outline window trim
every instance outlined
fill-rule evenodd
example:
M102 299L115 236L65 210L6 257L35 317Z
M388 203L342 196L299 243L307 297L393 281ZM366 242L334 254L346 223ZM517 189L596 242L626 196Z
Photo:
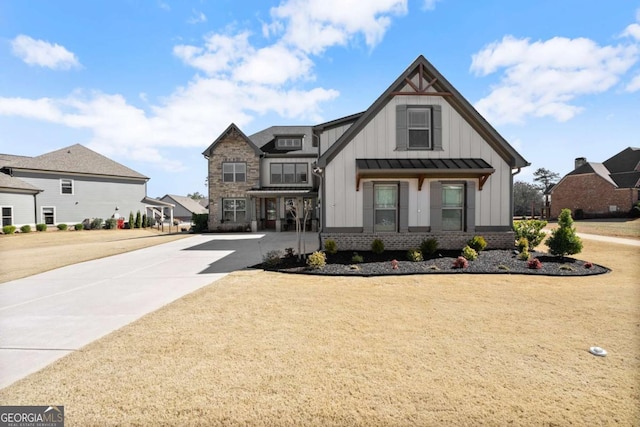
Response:
M222 162L222 183L236 183L247 182L247 162ZM225 179L225 175L230 173L225 173L224 168L225 170L225 165L233 165L233 170L232 174L234 179L229 181ZM236 166L239 165L244 165L244 180L238 180L237 177L240 172L238 172Z
M373 231L377 233L397 233L399 229L399 188L398 183L382 182L373 182ZM377 194L376 189L382 187L389 187L394 188L395 192L395 205L393 209L389 208L381 208L377 206L376 198ZM377 228L376 215L378 211L391 211L392 209L394 213L394 217L393 230L381 230Z
M248 202L247 198L237 197L222 198L222 212L221 223L227 223L238 224L247 222L247 215L249 211L248 208ZM234 207L233 211L225 209L225 202L233 199L234 203ZM236 202L241 200L244 201L245 205L244 211L236 209ZM237 216L237 212L245 212L245 217L243 221L239 222ZM233 221L227 220L225 218L225 212L233 212Z
M407 106L406 116L407 124L406 122L407 140L407 150L433 150L433 108L430 106ZM411 140L410 136L412 130L428 130L428 137L427 146L411 146ZM428 126L423 126L411 125L410 120L410 116L412 111L425 111L427 114L428 122Z
M292 185L309 184L309 164L305 162L274 162L270 163L269 172L269 180L270 184L275 185ZM294 182L285 182L285 175L284 166L286 165L293 165L294 169L293 176ZM275 182L273 179L274 174L273 171L273 165L281 165L280 182ZM305 170L304 175L306 179L303 181L298 181L298 174L299 176L298 167L298 166L304 165Z
M395 117L396 121L395 128L396 145L395 146L397 151L443 151L443 130L442 121L443 123L442 105L436 104L398 104L396 107L396 113ZM430 122L430 148L414 147L409 147L408 111L412 109L430 109L431 113Z
M2 224L2 226L9 225L14 225L14 208L13 206L3 205L4 206L0 206L0 220ZM6 217L4 214L4 209L10 209L10 213L8 217L9 219L9 223L5 225L4 221Z
M41 222L42 223L49 225L55 225L57 224L56 219L56 207L54 206L41 206L40 210ZM52 223L50 224L47 223L46 220L45 212L43 211L46 209L51 209L52 211Z
M443 221L442 231L449 232L464 231L466 223L466 217L465 213L467 208L466 191L466 184L462 183L446 182L442 182L442 204L441 209ZM444 191L446 187L450 187L457 188L461 190L461 205L453 205L449 206L445 205ZM446 229L444 226L444 211L460 211L460 228L454 229Z
M304 136L300 135L283 135L279 136L276 136L275 145L277 149L288 150L292 150L301 149L303 141ZM285 141L291 141L291 145L282 143Z
M73 179L65 178L60 178L60 194L63 195L74 195L75 193L75 188L74 181ZM71 192L66 194L63 190L65 181L66 182L68 182L70 186L71 190Z

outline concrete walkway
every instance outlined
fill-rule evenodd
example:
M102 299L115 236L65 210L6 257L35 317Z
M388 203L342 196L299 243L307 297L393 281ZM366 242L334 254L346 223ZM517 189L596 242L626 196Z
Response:
M0 285L0 389L5 387L92 342L181 297L220 279L230 272L243 269L261 262L263 254L273 249L282 250L296 246L295 233L269 233L265 234L214 234L200 235L144 249L69 266ZM309 233L307 237L307 251L318 249L317 234Z

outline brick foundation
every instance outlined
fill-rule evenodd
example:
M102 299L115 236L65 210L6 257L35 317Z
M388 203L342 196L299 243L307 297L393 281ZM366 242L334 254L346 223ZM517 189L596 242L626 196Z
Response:
M478 233L449 232L445 233L398 233L394 234L380 233L322 233L321 236L324 248L324 243L327 239L331 239L335 241L339 250L367 251L371 249L371 244L374 239L379 239L383 241L386 250L406 250L412 248L419 248L422 241L431 238L437 239L440 249L462 249L473 236L478 235L484 237L487 242L487 249L510 249L514 248L515 236L513 232L496 232Z

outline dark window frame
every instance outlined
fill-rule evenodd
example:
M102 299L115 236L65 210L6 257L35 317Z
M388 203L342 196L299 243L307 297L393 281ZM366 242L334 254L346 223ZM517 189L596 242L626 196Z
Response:
M222 162L222 179L223 183L229 183L246 182L247 178L247 162ZM232 166L232 172L225 172L225 166ZM244 172L237 171L237 166L244 166ZM239 179L239 175L243 175L243 179ZM230 174L232 179L226 179Z
M270 164L270 184L309 184L309 164L304 162L275 162ZM279 167L281 172L274 172L274 166ZM293 166L293 171L288 172L284 169L288 169ZM280 177L274 180L274 176ZM301 170L303 166L305 170ZM292 177L288 179L288 175Z
M296 136L286 135L288 136L276 136L275 146L279 149L289 150L296 149L301 149L302 147L303 136L294 135Z
M0 211L2 218L1 217L2 222L2 226L11 225L13 225L13 206L0 206ZM5 209L9 209L9 215L5 214ZM4 221L8 218L8 222Z
M75 187L73 179L64 178L60 178L60 194L63 195L74 195L74 187Z

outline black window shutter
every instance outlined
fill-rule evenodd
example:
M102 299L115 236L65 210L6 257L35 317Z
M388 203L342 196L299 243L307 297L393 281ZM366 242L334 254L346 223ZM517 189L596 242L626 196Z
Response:
M431 231L434 232L442 231L442 183L437 181L432 181L430 184L430 223Z
M365 182L361 185L363 185L363 232L368 233L373 233L374 229L374 189L373 182Z
M476 195L476 190L475 192L476 185L474 181L468 181L466 187L466 210L465 214L466 222L466 231L470 233L475 233L475 217Z
M442 140L442 107L439 105L432 106L433 118L433 147L434 151L443 151Z
M396 150L401 151L406 151L408 146L407 118L407 105L396 105Z
M409 198L409 183L405 181L400 182L399 189L399 232L408 232L408 228L409 214L408 210Z

